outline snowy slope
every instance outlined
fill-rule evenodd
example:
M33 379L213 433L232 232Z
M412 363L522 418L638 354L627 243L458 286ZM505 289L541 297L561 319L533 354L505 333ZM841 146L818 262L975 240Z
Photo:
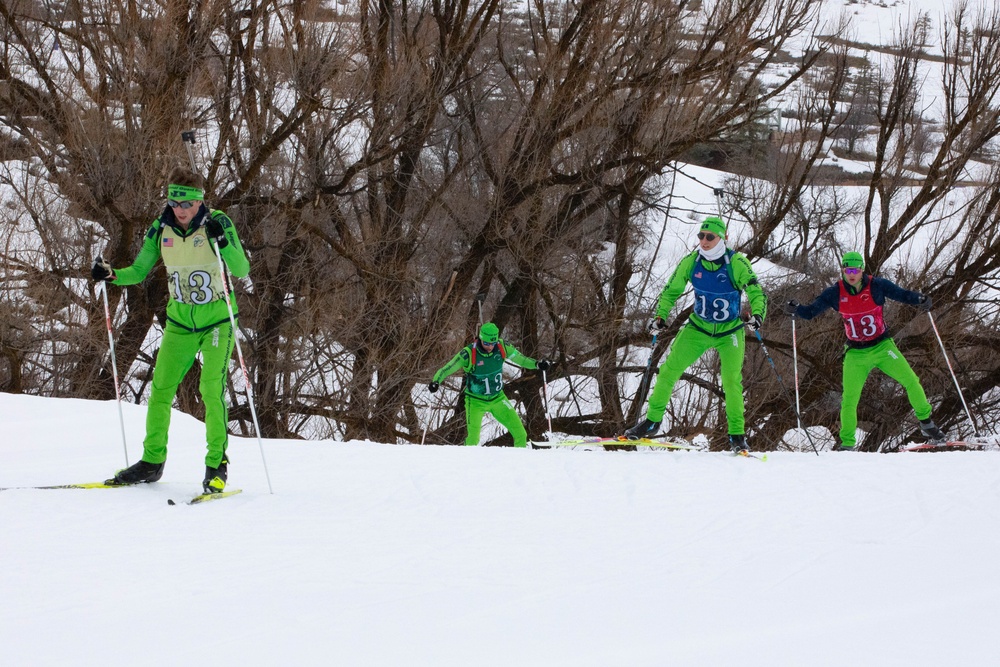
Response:
M264 443L276 494L269 496L255 440L233 440L231 484L246 490L239 496L194 508L165 502L196 492L202 472L202 424L177 413L165 478L150 487L103 490L7 490L0 492L0 661L4 665L103 665L112 660L146 665L217 664L456 665L991 665L1000 663L993 627L1000 608L1000 574L995 566L1000 475L995 452L896 455L772 453L767 463L715 454L627 453L278 441ZM114 404L0 395L6 434L0 449L0 487L100 480L123 463ZM125 406L131 459L139 454L144 407Z

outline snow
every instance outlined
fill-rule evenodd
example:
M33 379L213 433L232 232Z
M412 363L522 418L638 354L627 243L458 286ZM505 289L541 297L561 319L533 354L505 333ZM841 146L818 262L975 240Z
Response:
M1000 608L1000 573L992 561L1000 546L997 525L1000 491L997 452L881 455L771 453L767 463L714 453L640 453L386 445L364 442L267 441L263 443L276 493L269 495L256 440L233 438L231 484L245 493L199 507L166 504L197 492L202 472L203 424L177 412L172 426L170 458L162 482L144 487L103 490L6 490L1 492L0 635L4 665L96 665L123 658L146 665L190 664L206 660L225 664L456 665L690 665L999 664L992 626ZM0 452L0 487L101 480L123 464L115 403L0 395L6 429ZM145 408L126 404L125 413L130 461L139 456Z

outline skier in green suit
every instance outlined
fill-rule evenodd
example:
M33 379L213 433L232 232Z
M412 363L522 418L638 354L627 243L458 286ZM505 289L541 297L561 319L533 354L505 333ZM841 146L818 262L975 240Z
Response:
M466 445L475 446L479 444L482 420L488 412L513 436L515 447L527 447L527 433L513 405L503 392L503 364L509 362L526 369L548 370L550 364L546 359L535 360L522 354L510 343L500 339L498 326L491 322L486 322L481 326L478 339L472 344L465 347L443 367L437 371L428 386L429 392L437 392L442 381L459 370L465 371L465 407L467 427Z
M162 260L167 272L169 291L166 324L155 364L146 421L142 460L116 474L108 483L121 485L154 482L161 478L167 454L167 442L172 403L179 385L201 351L202 365L199 388L205 407L207 450L203 487L206 493L222 492L228 477L228 412L224 396L225 382L234 345L234 334L223 292L224 283L215 253L217 248L232 274L242 278L249 274L249 264L231 220L224 212L210 209L204 205L204 179L199 175L182 167L170 172L167 193L167 206L146 232L142 248L131 266L114 270L101 258L96 259L91 277L122 286L137 284L144 280L158 260ZM231 295L234 314L237 305Z
M811 305L800 305L795 299L784 305L785 312L791 316L809 320L829 309L837 311L843 318L847 340L843 366L840 445L835 450L853 451L856 445L857 409L864 383L873 369L878 368L903 386L920 424L921 433L932 443L944 443L946 436L931 419L932 408L918 378L892 339L883 318L883 304L887 298L914 306L924 311L930 311L931 301L928 296L901 288L887 279L866 275L864 258L859 252L848 252L841 257L842 279L822 292Z
M677 300L691 283L694 290L694 310L673 341L649 399L646 417L624 433L630 439L652 437L658 432L674 386L686 369L713 347L719 354L730 447L736 453L748 452L745 434L742 370L745 348L745 326L755 331L760 328L766 313L767 299L746 256L728 249L725 243L727 232L725 221L712 215L704 220L698 233L699 247L683 258L661 293L654 321L650 324L650 332L657 334L666 328L666 319ZM741 319L741 296L744 292L747 296L751 312L747 323Z

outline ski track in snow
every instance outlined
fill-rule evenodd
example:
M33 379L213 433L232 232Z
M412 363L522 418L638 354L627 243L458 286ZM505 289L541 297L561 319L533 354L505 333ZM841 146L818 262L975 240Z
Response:
M771 453L767 464L711 453L566 451L285 441L264 442L276 494L269 496L255 439L233 438L230 485L245 493L203 506L167 506L166 501L198 493L203 465L203 424L176 412L165 478L151 486L103 490L11 490L1 492L0 643L4 665L104 664L110 652L149 665L188 664L209 659L229 664L452 665L691 665L998 664L1000 653L991 628L1000 606L1000 575L992 562L1000 544L996 529L1000 481L997 452L880 455ZM123 460L114 403L0 395L9 435L0 447L0 487L94 481L108 477ZM131 461L140 454L144 407L125 405Z

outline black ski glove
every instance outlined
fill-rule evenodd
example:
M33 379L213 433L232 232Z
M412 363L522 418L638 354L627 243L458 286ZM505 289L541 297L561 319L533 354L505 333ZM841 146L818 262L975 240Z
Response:
M222 223L210 215L206 217L205 229L207 234L210 239L214 240L216 245L221 250L229 244Z
M551 367L551 363L545 359L541 359L536 362L536 366L538 370L545 372Z
M114 272L111 266L105 261L103 257L96 258L91 272L92 278L96 281L107 281L109 282L115 280Z
M439 384L438 382L433 381L428 384L428 389L431 393L435 393L438 389L440 385Z
M658 317L649 323L648 330L650 334L656 335L660 333L667 328L666 322L662 318Z
M797 312L797 308L801 305L794 299L787 302L783 307L783 311L787 314L794 317Z
M746 327L753 331L758 331L762 326L763 320L761 316L756 314L752 314L748 319L746 323Z
M922 295L916 307L923 312L930 312L932 305L932 299L927 295Z

